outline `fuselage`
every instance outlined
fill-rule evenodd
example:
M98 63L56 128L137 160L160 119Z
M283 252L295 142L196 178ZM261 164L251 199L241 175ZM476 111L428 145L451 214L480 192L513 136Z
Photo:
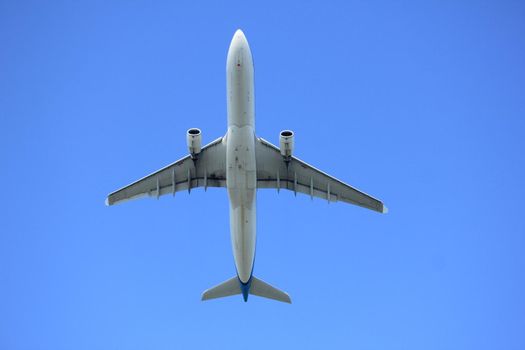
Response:
M230 204L230 225L232 246L238 277L242 284L249 284L254 264L256 237L256 182L255 132L254 77L253 62L251 52L247 41L242 31L238 30L235 34L230 45L227 60L227 104L228 126L227 134L226 169L227 188Z

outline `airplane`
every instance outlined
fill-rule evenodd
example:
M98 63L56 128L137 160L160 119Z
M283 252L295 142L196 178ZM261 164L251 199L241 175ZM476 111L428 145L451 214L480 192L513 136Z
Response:
M186 139L189 154L179 160L108 195L105 205L112 205L145 196L158 197L186 190L190 193L193 188L223 187L227 189L230 207L230 227L231 241L236 270L235 276L203 292L201 299L206 300L242 294L243 300L247 301L250 294L291 304L290 296L253 275L256 239L256 195L258 189L267 188L288 190L327 200L329 202L345 202L383 213L387 213L387 207L382 202L310 165L294 156L294 133L290 130L280 131L279 147L255 135L254 72L252 55L248 42L243 32L239 29L234 34L228 51L226 68L227 78L227 134L202 147L201 130L193 127L187 131Z

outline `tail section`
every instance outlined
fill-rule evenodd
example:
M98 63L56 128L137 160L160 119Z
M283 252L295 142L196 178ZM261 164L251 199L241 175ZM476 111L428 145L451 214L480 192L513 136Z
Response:
M291 303L291 300L288 294L253 276L251 278L247 283L242 283L237 276L236 276L226 281L203 292L202 297L203 301L212 299L225 297L239 294L243 294L244 301L247 301L249 293L250 294L283 302Z

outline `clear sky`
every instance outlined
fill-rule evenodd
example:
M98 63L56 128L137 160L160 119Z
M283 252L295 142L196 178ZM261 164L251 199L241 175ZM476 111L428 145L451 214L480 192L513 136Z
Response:
M190 348L275 349L525 349L525 225L523 220L525 127L525 6L522 1L299 1L223 2L169 1L0 1L0 177L3 188L0 219L0 349L186 349ZM296 156L385 201L391 211L386 216L341 203L332 204L289 193L261 190L258 195L258 242L255 275L290 293L293 305L253 297L245 304L240 296L202 303L200 292L236 274L230 246L227 193L222 189L204 190L104 207L106 194L186 155L185 132L189 127L201 127L205 143L226 132L225 64L228 46L236 28L244 29L255 60L257 134L277 144L279 131L286 128L296 131Z

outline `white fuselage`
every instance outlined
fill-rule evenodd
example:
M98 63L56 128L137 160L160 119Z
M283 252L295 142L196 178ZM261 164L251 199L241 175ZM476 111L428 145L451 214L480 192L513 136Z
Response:
M232 246L238 277L242 283L248 283L252 273L255 255L256 231L256 175L254 107L254 75L252 55L247 41L241 30L235 33L229 48L227 62L227 103L228 123L226 161L226 171L227 187L230 204L230 225Z

